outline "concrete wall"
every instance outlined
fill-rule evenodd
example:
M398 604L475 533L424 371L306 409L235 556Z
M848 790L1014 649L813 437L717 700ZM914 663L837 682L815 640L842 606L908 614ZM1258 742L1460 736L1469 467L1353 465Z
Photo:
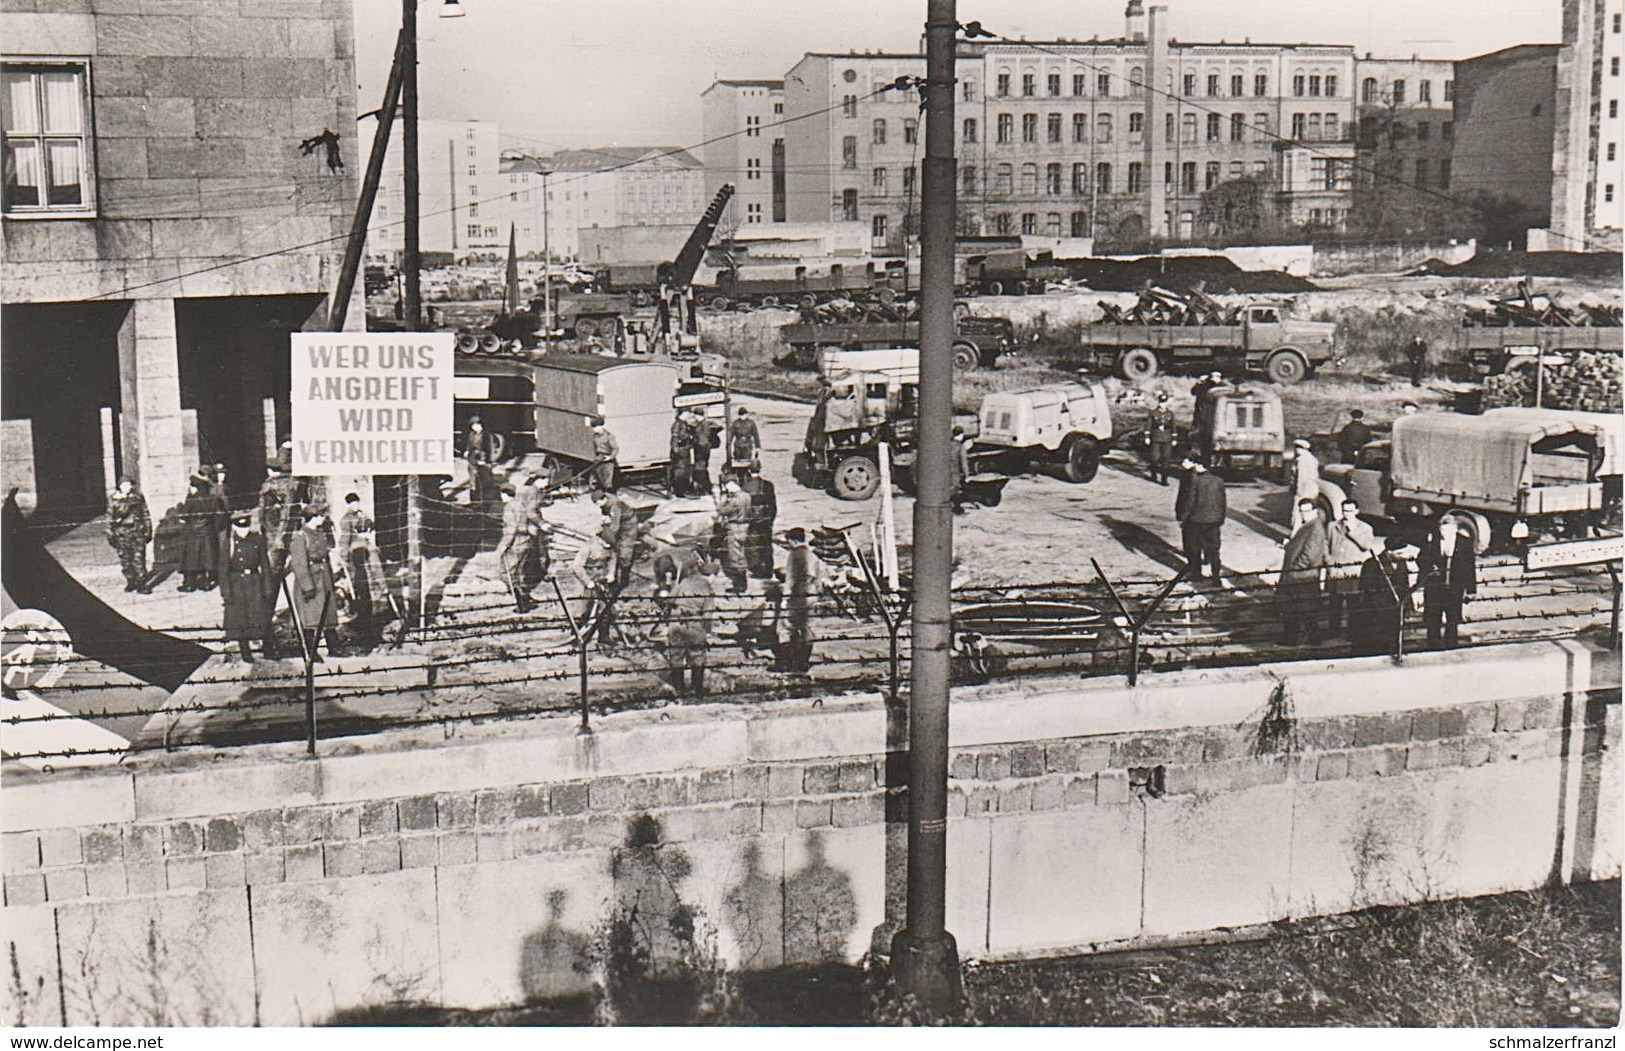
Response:
M1346 244L1315 245L1313 251L1312 273L1317 275L1338 276L1349 274L1397 272L1412 268L1430 259L1438 259L1448 264L1458 264L1475 257L1477 246L1475 239L1460 242L1376 244L1372 245Z
M724 959L744 968L854 959L889 942L903 903L903 721L872 698L829 698L818 708L801 701L670 709L597 718L592 736L577 736L569 719L461 730L448 741L397 735L328 743L312 761L288 745L171 762L139 756L117 772L8 776L3 793L4 921L18 976L6 988L6 1019L31 1023L314 1023L342 1010L408 999L482 1007L583 989L586 946L613 904L627 902L638 866L655 865L669 898L692 906ZM1034 681L956 693L951 742L948 923L966 957L1006 957L1162 941L1214 930L1391 903L1615 876L1621 871L1618 658L1566 642L1414 656L1402 669L1381 658L1162 675L1135 691L1110 682ZM628 830L641 819L652 842L633 847Z

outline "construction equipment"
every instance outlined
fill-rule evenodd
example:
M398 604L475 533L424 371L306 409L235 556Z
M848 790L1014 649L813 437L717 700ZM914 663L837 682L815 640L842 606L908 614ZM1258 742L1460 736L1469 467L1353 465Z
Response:
M1112 419L1105 389L1100 385L1065 382L1016 391L985 394L979 412L980 430L972 450L973 462L990 461L992 466L1003 473L1021 473L1036 466L1051 468L1068 481L1082 483L1094 479L1101 457L1113 441Z
M881 372L847 372L831 377L817 401L807 429L803 450L795 455L792 472L797 481L809 487L826 489L842 500L861 501L876 493L880 485L879 445L886 442L895 455L913 450L918 410L918 369Z

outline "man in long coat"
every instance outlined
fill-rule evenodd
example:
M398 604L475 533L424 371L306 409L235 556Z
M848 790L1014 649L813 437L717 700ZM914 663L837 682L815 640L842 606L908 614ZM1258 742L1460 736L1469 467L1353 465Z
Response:
M317 650L318 635L325 638L329 655L334 654L339 647L336 633L337 613L332 562L332 545L325 528L327 518L324 508L318 506L306 509L303 524L290 541L289 560L294 579L293 606L297 625L304 634L308 651L315 662L322 662Z
M1222 526L1227 514L1226 492L1223 480L1211 472L1201 457L1188 456L1182 464L1185 472L1176 495L1175 514L1181 526L1183 552L1193 580L1201 577L1204 563L1209 567L1211 579L1220 579Z
M818 583L818 559L811 549L804 529L798 527L787 530L786 537L789 547L786 569L788 598L786 603L787 635L780 663L776 669L804 677L809 671L813 647L813 635L810 622L811 602Z
M274 598L273 574L264 537L252 529L252 511L242 510L232 515L230 529L219 538L220 560L218 579L223 605L223 633L226 640L236 642L242 659L251 663L254 659L250 643L260 639L263 653L269 656L274 649L268 636L270 625L268 609Z
M122 572L126 580L126 592L150 593L150 589L146 583L148 572L146 557L146 547L153 535L150 513L145 500L129 477L120 477L117 489L109 496L108 511L108 541L118 554Z
M188 494L181 506L180 518L183 528L179 554L179 569L182 579L179 590L185 592L212 590L215 585L214 576L218 569L219 507L209 490L209 483L200 476L194 475L189 483Z
M1372 527L1360 518L1358 504L1345 498L1341 506L1340 517L1328 527L1328 590L1330 594L1330 626L1335 631L1342 626L1345 616L1351 621L1355 618L1360 588L1359 577L1366 558L1380 549Z
M1476 555L1472 535L1453 520L1446 518L1422 548L1418 565L1423 593L1423 610L1429 644L1455 648L1459 641L1459 630L1465 600L1476 593Z
M1301 501L1296 514L1300 524L1286 543L1277 590L1277 597L1284 629L1284 642L1293 646L1318 640L1321 575L1327 563L1329 545L1326 527L1314 502Z
M736 419L730 423L728 430L728 457L730 470L736 478L746 476L760 469L760 434L755 420L751 418L746 408L742 406L737 411Z
M1387 537L1382 552L1372 554L1361 567L1359 579L1359 605L1351 619L1350 642L1351 655L1400 654L1404 623L1413 610L1412 585L1408 562L1416 556L1416 546L1397 534Z

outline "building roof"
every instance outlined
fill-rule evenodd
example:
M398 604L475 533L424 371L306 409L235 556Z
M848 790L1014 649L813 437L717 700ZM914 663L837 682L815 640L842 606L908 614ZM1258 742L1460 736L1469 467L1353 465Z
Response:
M707 91L719 87L734 87L782 89L785 82L781 79L771 80L765 79L717 79Z
M501 172L596 172L630 167L641 162L664 162L681 169L699 169L703 167L696 158L681 147L669 146L611 147L565 150L549 156L516 155L504 156L501 160Z

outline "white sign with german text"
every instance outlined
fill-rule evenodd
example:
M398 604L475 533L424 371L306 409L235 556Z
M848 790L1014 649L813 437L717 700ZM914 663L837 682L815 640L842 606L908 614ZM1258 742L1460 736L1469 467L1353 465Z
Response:
M402 475L450 473L454 453L453 432L455 333L292 333L292 474L297 475L371 474Z

